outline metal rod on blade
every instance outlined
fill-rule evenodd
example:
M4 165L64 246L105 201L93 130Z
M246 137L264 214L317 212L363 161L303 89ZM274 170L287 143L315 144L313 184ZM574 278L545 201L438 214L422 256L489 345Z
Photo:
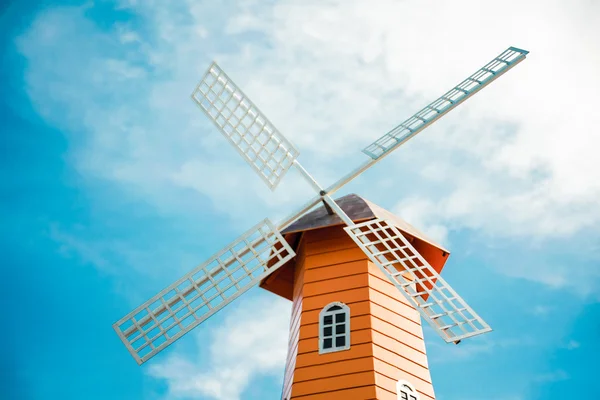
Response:
M350 226L354 225L353 221L347 215L337 204L329 195L318 183L304 168L297 160L294 160L294 164L295 166L314 189L318 191L326 207L330 208L334 212L335 212L346 225Z
M288 216L277 225L277 230L281 231L283 230L294 222L304 214L310 210L320 202L321 202L321 196L319 195L314 197L302 206L299 210L294 212Z
M326 203L340 218L346 225L351 227L355 224L354 223L349 217L333 199L327 194L325 194L324 196L323 194L323 199Z
M323 190L323 189L318 183L298 161L297 159L293 161L293 164L309 184L320 194L322 194Z

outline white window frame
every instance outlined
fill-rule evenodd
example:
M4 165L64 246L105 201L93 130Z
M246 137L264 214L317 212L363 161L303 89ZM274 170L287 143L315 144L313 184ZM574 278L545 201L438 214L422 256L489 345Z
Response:
M340 302L332 302L322 309L319 315L319 354L322 354L347 350L350 349L350 310L348 306ZM335 337L343 336L335 333L335 328L336 324L335 321L338 314L345 314L345 320L343 323L345 326L345 332L343 335L345 337L345 346L335 346ZM324 346L326 338L331 338L333 347L325 349ZM327 337L324 334L325 328L330 326L332 329L332 335ZM332 324L325 327L325 317L332 316ZM338 306L342 309L330 311L328 310L334 306Z
M420 400L420 396L412 384L405 380L399 380L396 385L397 393L397 400Z

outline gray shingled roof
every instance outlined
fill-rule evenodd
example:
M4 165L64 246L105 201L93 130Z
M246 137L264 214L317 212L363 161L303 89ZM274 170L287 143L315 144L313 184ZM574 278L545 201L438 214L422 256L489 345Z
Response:
M407 222L375 204L370 202L355 194L349 194L335 200L335 201L349 217L355 222L363 221L375 218L381 218L389 221L402 231L416 237L437 247L449 253L443 246L429 238ZM343 223L337 215L329 215L325 206L320 207L306 214L282 231L283 234L298 232L321 228L330 226L339 225Z

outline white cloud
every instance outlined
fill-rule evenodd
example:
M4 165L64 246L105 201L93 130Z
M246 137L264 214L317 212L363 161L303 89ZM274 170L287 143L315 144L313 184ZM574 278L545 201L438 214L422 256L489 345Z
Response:
M114 237L104 237L91 229L79 225L68 227L55 223L50 226L47 235L57 246L57 253L66 258L75 258L85 265L91 265L103 275L118 277L115 283L115 289L129 304L137 306L164 285L165 279L174 279L191 269L197 262L197 255L190 251L186 251L185 246L180 243L173 244L162 241L163 246L157 246L150 241L132 239L128 240ZM173 246L179 246L177 252L172 251Z
M528 312L534 315L539 317L543 317L547 316L552 312L553 308L553 307L542 305L537 305L528 310Z
M246 388L262 376L271 375L281 376L287 353L288 332L291 302L270 295L251 298L245 297L227 316L221 325L212 329L210 333L210 343L198 340L197 345L198 357L189 357L188 353L176 351L170 354L165 361L152 364L148 371L153 377L166 380L169 388L168 397L172 399L189 398L207 398L219 400L238 400ZM206 356L201 354L208 352Z
M600 194L600 169L595 152L599 140L593 131L600 121L592 100L600 87L600 55L593 49L597 18L585 3L531 2L527 4L504 2L489 13L474 0L457 3L380 1L370 4L356 1L309 3L290 0L271 4L240 0L227 14L207 2L188 2L174 6L157 2L123 2L123 7L141 14L153 29L145 39L131 26L119 25L112 31L100 31L78 9L61 9L42 13L18 45L31 63L26 77L32 99L45 116L73 132L85 131L87 140L75 149L79 168L86 173L137 187L139 194L163 207L169 200L164 191L190 188L212 199L235 218L246 215L248 208L266 211L264 200L270 199L268 210L285 210L292 204L281 189L273 198L192 104L187 96L211 57L216 57L286 135L298 145L309 168L325 185L349 167L349 156L511 44L532 50L529 59L399 152L354 188L368 196L389 171L398 171L396 183L407 182L408 192L397 189L379 197L389 204L401 199L395 208L444 241L449 230L467 227L503 236L569 236L599 223L600 213L594 203ZM231 191L205 182L216 167L233 187L263 194L252 198L231 196ZM83 29L89 34L84 40L75 40L74 33ZM225 34L210 21L223 22Z

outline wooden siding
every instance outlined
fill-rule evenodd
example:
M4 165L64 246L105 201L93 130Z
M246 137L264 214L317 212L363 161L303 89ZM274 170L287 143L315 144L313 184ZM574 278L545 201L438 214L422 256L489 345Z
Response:
M367 258L340 227L332 227L303 233L298 248L294 274L293 302L287 362L282 395L283 400L380 399L397 400L395 384L398 379L405 379L413 384L424 400L435 400L428 366L419 313L414 308ZM326 305L336 301L342 302L350 308L351 346L349 350L324 354L319 354L319 314Z

